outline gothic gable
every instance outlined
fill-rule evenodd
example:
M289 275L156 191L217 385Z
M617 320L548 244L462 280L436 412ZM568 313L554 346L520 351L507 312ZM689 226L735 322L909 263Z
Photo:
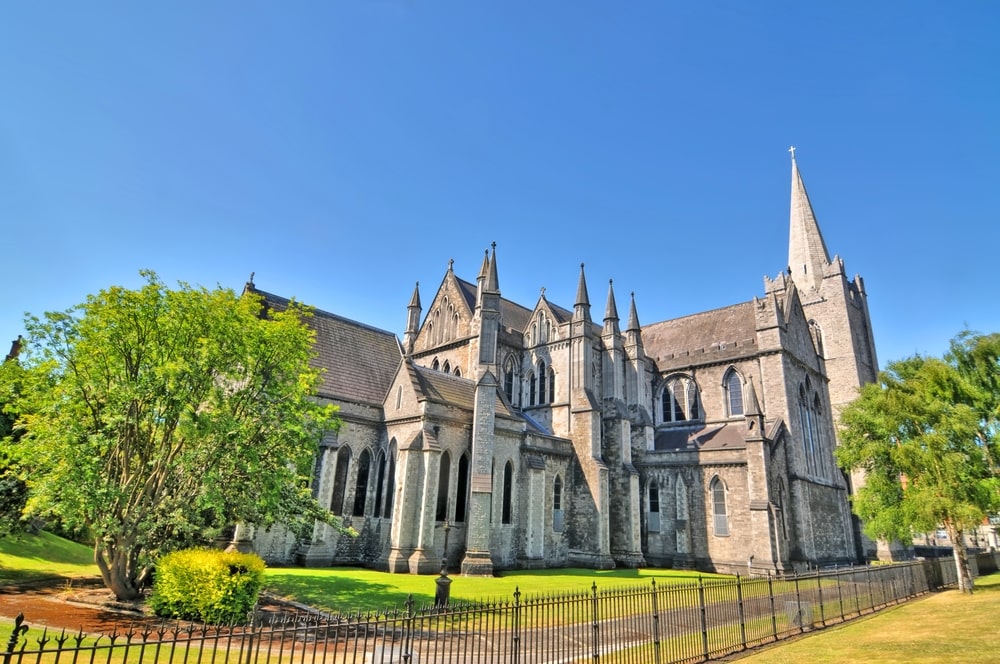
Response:
M415 344L416 351L421 352L466 338L474 334L472 323L475 304L475 291L469 292L469 284L457 278L450 268L444 278L432 302L429 306Z
M805 364L818 372L822 371L819 361L812 327L806 317L799 294L794 282L791 282L782 306L785 321L784 340L783 346Z

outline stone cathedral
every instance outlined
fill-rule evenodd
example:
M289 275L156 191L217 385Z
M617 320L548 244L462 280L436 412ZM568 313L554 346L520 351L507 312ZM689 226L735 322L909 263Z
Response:
M874 544L864 539L848 505L853 479L835 466L836 415L862 384L876 379L877 363L863 279L848 277L841 257L830 258L793 154L788 266L747 302L671 320L642 324L634 296L621 311L612 285L594 307L582 264L578 272L575 302L566 307L541 297L529 307L502 297L502 261L493 247L472 281L459 277L450 266L427 305L416 287L408 304L404 337L321 311L315 312L317 362L326 372L319 399L339 405L343 427L322 441L312 487L317 498L359 534L350 538L320 523L306 542L277 529L252 533L254 549L269 561L310 565L359 564L401 573L437 573L445 560L452 571L482 576L507 568L657 566L728 572L780 573L810 567L860 561L874 554ZM276 308L288 301L260 290L251 282L246 286Z

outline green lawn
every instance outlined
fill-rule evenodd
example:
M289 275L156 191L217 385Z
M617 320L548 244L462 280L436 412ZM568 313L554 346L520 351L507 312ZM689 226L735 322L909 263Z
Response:
M402 607L411 593L416 607L433 604L438 576L422 576L406 574L393 574L358 568L336 567L332 568L269 568L266 572L266 590L276 595L325 610L344 613L359 610L376 610L394 607ZM587 592L595 582L600 590L639 583L648 584L655 578L657 583L695 583L699 576L706 579L723 577L695 572L657 569L626 569L602 571L568 568L560 569L505 572L495 577L473 577L451 576L451 597L453 601L496 600L512 600L515 590L520 589L523 598L534 595Z
M73 542L45 532L37 535L23 534L0 537L0 584L55 577L97 576L99 572L93 561L93 553L90 547Z
M975 592L971 597L953 590L937 593L844 625L825 629L803 638L771 647L739 660L743 664L779 664L805 662L812 664L829 664L845 662L866 662L870 664L969 662L1000 662L1000 632L995 624L1000 611L1000 573L977 578Z

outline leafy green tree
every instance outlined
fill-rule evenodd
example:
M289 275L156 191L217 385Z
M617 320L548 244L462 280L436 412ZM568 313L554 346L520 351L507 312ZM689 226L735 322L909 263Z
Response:
M142 272L147 282L137 291L111 286L69 311L26 319L28 342L19 360L23 368L17 408L25 433L17 447L29 469L29 512L55 515L70 527L81 526L94 534L94 556L106 586L123 599L137 596L158 554L209 539L226 523L245 522L266 527L280 521L295 527L333 518L312 499L307 487L313 457L323 432L338 425L334 407L320 405L314 398L321 375L310 364L314 335L306 323L308 311L294 304L281 311L265 311L260 298L223 289L208 290L183 284L168 290L153 272Z
M835 453L841 466L849 470L864 469L866 480L855 496L854 510L862 519L868 536L911 543L913 534L944 527L953 543L960 590L972 592L972 582L963 541L964 533L982 523L985 517L1000 508L1000 488L995 460L996 412L988 405L997 401L996 385L971 375L970 367L984 368L990 360L982 345L995 343L994 337L959 336L944 359L917 356L890 363L877 382L862 387L859 397L841 412L842 444ZM1000 370L993 354L993 372Z
M23 476L23 471L14 454L14 448L22 433L14 425L17 416L9 411L17 385L17 377L21 369L14 357L9 357L0 367L0 537L19 532L25 529L26 523L23 514L27 499L27 486Z

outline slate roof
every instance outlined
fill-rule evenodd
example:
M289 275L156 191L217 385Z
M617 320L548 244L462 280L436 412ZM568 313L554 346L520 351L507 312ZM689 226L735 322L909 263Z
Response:
M394 333L378 329L322 310L312 309L313 315L306 321L316 332L314 365L324 370L320 392L321 396L381 406L402 358L402 350ZM280 311L288 306L289 299L252 288L253 292L263 297L267 306Z
M524 330L530 318L532 310L524 307L510 300L501 297L501 319L504 327L520 332ZM455 278L470 309L475 311L477 285L459 278Z
M745 427L742 423L727 423L722 425L702 426L696 428L686 427L673 427L660 430L655 433L654 442L654 450L697 450L744 449L746 444L744 439Z
M646 354L657 360L716 348L720 346L749 345L756 342L756 325L753 301L730 306L671 320L651 324L641 328L642 338Z
M422 397L433 402L458 407L470 411L474 410L476 382L470 379L456 376L410 363L406 363L418 394L418 398ZM496 414L511 416L511 412L497 391L496 408Z

